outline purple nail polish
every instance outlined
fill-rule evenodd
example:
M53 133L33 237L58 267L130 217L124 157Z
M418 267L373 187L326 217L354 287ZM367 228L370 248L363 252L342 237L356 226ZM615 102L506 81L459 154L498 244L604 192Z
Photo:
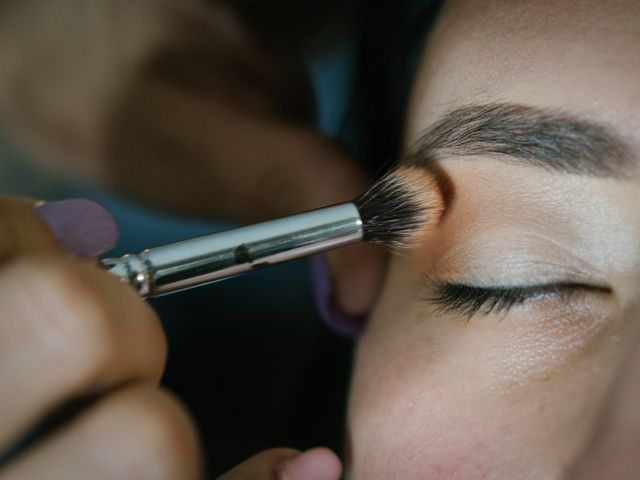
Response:
M321 318L327 326L334 332L344 337L355 338L359 336L364 329L364 317L351 315L343 312L335 302L333 286L331 280L331 274L328 262L324 254L320 254L310 257L310 269L315 301L318 312Z
M112 215L102 206L95 202L84 199L70 199L67 200L39 203L34 207L48 225L62 246L67 250L79 257L84 258L94 257L104 253L115 247L118 237L118 227Z

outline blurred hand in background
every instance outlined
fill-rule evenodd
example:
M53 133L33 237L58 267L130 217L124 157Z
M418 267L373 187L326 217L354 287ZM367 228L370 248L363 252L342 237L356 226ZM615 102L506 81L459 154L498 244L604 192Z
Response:
M306 73L296 60L293 44L286 48L285 41L270 42L246 25L258 25L268 32L269 19L247 23L247 5L195 0L61 0L54 2L38 0L10 0L0 5L0 115L7 128L42 160L71 172L102 181L138 199L166 209L207 217L257 221L351 199L367 187L367 174L338 144L311 129L314 112L313 96ZM371 246L361 245L335 251L328 255L336 306L353 317L365 314L374 297L382 270L382 255ZM282 15L273 30L282 30Z

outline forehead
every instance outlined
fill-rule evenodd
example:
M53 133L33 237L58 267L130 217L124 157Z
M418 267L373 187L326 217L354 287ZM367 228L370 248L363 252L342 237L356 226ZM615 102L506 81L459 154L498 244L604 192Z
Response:
M446 3L436 26L428 39L414 87L407 125L407 144L414 142L423 130L454 106L468 103L517 102L537 107L558 109L592 118L612 125L636 150L640 151L640 22L640 1L628 0L614 2L570 1L557 2L536 0L518 1L487 0L482 2L471 0L453 0Z

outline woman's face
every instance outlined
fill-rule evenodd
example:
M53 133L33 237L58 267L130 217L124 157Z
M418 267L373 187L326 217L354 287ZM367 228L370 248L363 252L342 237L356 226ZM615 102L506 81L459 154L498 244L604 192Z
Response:
M411 103L405 139L414 162L438 170L447 190L445 215L419 249L393 258L384 289L358 348L349 407L349 480L448 478L477 479L557 479L565 475L588 440L603 399L629 339L640 300L640 1L569 1L453 0L446 4L424 52Z

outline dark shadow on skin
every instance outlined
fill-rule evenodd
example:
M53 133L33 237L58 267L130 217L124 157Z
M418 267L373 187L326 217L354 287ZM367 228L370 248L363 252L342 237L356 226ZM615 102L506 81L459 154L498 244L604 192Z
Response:
M45 441L47 437L53 436L57 432L96 402L99 398L99 394L89 394L77 397L59 406L41 419L38 423L4 451L0 451L0 470L22 455L27 453L39 442Z

